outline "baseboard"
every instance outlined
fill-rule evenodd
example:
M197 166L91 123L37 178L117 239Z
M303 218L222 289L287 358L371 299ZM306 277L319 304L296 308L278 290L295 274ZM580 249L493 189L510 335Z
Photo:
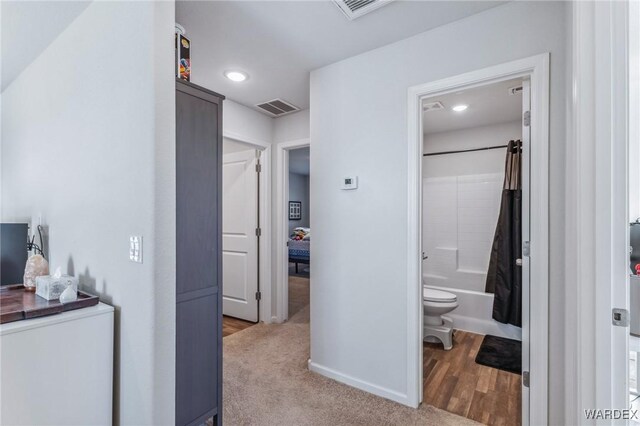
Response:
M407 406L412 407L406 394L404 394L361 380L313 362L309 358L308 363L309 370L347 385L364 391L390 400Z
M521 329L514 326L499 323L493 320L492 321L468 317L452 313L447 314L453 321L453 328L457 330L461 330L485 335L489 334L491 335L518 340L522 340L522 333Z

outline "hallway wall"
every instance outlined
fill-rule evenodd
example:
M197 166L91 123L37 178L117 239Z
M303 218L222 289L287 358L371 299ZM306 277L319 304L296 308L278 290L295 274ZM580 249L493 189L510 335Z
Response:
M564 377L564 227L565 106L567 93L566 28L572 25L565 2L511 2L473 16L313 71L311 75L311 165L314 175L311 185L311 205L332 206L320 215L312 215L314 263L314 282L311 299L311 364L318 371L388 398L407 403L408 389L407 318L407 182L407 89L412 86L547 52L551 56L550 133L550 324L555 324L550 331L549 420L552 425L563 423ZM351 175L359 176L359 188L354 191L340 191L340 178ZM341 327L344 320L351 320L352 327Z
M143 425L173 423L175 407L175 86L173 72L174 51L173 47L174 7L173 2L92 2L2 93L2 136L1 153L2 221L25 220L36 226L40 219L47 228L50 266L78 276L82 290L99 295L102 301L115 306L114 424ZM143 264L128 261L129 235L143 235Z

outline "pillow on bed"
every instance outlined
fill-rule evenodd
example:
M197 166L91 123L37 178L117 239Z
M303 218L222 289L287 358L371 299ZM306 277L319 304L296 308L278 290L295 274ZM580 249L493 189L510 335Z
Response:
M309 240L310 238L310 228L300 227L295 227L292 234L290 239L297 240Z

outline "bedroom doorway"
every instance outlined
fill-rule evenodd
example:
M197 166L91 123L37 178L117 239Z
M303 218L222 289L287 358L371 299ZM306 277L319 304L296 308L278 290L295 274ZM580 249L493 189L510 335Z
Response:
M310 147L308 138L278 144L276 153L277 189L277 213L276 232L277 258L276 303L275 322L282 323L300 315L299 321L308 322L308 309L310 301L310 290L312 265L311 258L311 250L310 167Z
M296 148L289 151L288 174L288 207L287 211L288 223L287 241L288 253L288 281L287 285L288 291L288 318L291 318L307 307L310 300L310 284L311 262L310 246L311 240L309 202L310 198L310 147Z

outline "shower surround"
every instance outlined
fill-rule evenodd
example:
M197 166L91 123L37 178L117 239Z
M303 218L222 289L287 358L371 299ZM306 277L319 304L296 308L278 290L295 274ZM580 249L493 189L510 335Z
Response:
M457 295L459 307L448 316L454 318L455 328L483 334L489 334L517 339L521 339L521 328L498 323L492 319L493 295L484 292L493 238L497 222L504 174L500 173L466 175L423 178L423 248L428 257L423 263L423 277L426 285L443 289Z

